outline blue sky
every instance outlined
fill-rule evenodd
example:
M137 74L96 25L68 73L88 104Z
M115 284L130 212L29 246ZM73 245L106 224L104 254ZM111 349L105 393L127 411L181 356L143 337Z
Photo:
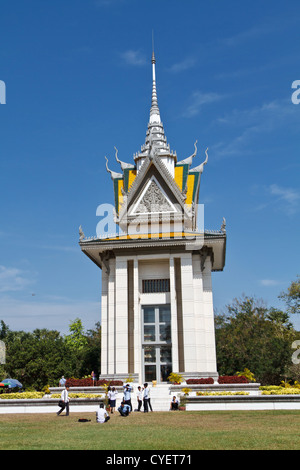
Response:
M299 215L300 211L299 152L300 106L292 103L292 82L300 79L299 60L299 37L300 5L298 1L242 1L159 0L83 0L42 2L38 0L17 0L0 4L0 79L6 83L6 105L0 105L0 317L12 329L32 330L43 327L67 333L70 321L80 317L86 330L92 328L100 318L101 271L81 251L78 245L78 228L81 223L86 236L96 236L96 209L100 203L113 203L112 181L105 170L105 154L109 157L111 169L120 170L114 159L114 145L118 148L120 160L130 162L145 140L151 100L151 69L152 35L154 31L158 101L168 143L181 160L193 153L194 143L198 139L197 165L205 159L204 150L209 146L209 161L202 176L199 202L205 204L205 229L220 229L223 216L227 222L227 242L226 265L223 272L213 274L214 301L217 312L241 294L264 299L268 306L285 307L277 297L299 273Z

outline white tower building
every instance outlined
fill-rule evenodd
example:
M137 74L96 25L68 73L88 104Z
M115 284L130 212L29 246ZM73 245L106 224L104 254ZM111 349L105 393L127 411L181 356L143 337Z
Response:
M223 270L225 263L226 239L225 218L220 230L208 231L201 227L201 212L198 205L201 175L208 160L207 151L205 160L193 169L192 164L197 154L197 141L192 155L180 161L167 143L158 105L156 86L156 60L153 52L152 59L152 97L150 115L145 143L133 158L135 163L123 163L116 157L123 173L115 173L107 168L111 175L114 189L116 222L122 231L119 235L86 240L82 232L79 243L82 250L102 271L101 330L102 337L101 352L101 378L126 378L129 374L139 382L155 380L165 383L170 372L179 372L186 378L211 377L217 378L213 300L211 272Z

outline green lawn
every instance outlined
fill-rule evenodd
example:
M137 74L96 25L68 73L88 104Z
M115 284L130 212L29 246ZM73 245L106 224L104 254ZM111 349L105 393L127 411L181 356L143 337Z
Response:
M110 422L98 425L95 421L95 413L73 413L71 408L69 417L61 416L54 414L0 414L0 450L161 450L299 450L300 411L258 411L172 412L132 413L128 418L121 417L118 413L111 415ZM91 422L82 423L78 422L78 418L89 418Z

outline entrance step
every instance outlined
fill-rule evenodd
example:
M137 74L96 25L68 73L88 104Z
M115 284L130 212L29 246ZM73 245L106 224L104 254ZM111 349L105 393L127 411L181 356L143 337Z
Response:
M169 384L158 384L155 386L149 385L150 389L150 400L153 411L168 411L170 408L171 397L172 398ZM133 388L133 392L131 394L131 398L133 410L137 409L137 390L138 384L132 384ZM117 397L116 407L118 407L122 400L124 394L119 393ZM141 411L143 411L143 407L142 405Z

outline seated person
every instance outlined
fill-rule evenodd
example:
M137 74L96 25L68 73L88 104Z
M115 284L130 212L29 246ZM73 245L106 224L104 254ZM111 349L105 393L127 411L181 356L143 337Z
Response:
M107 422L110 418L107 412L104 408L104 404L102 402L99 406L99 408L96 413L96 419L97 423L103 423Z
M120 407L118 409L119 413L120 411L121 416L128 416L131 411L131 410L130 406L122 401Z
M177 396L173 396L170 407L171 410L178 410L178 401L176 397Z

